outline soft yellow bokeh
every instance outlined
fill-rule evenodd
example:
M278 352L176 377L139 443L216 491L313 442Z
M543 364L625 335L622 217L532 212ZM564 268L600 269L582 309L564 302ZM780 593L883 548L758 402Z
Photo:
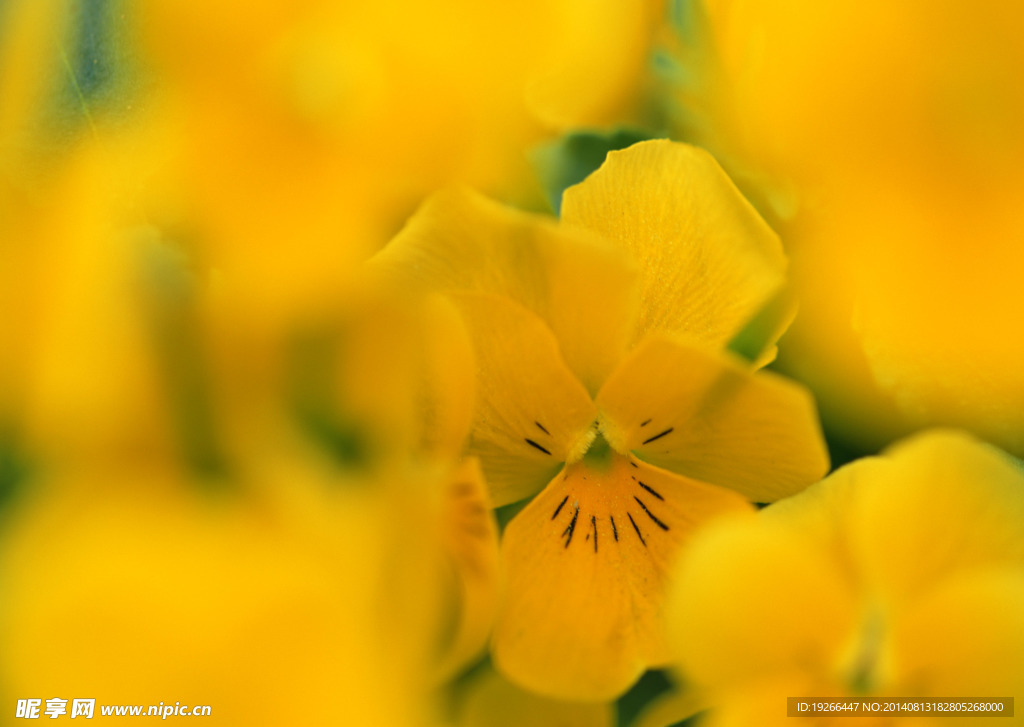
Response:
M881 455L844 466L820 483L755 515L712 526L697 538L678 567L672 613L675 652L689 685L711 709L709 725L786 724L786 697L837 697L973 699L1016 697L1024 693L1024 539L1020 524L1024 511L1024 475L1004 453L957 431L922 433ZM976 721L958 717L956 724Z
M417 599L421 605L437 599L418 582L401 578L417 554L426 563L428 549L407 547L396 539L409 537L408 522L388 512L386 500L350 483L310 481L310 473L294 472L290 482L275 482L317 499L317 518L300 518L305 509L266 501L239 501L235 496L205 497L184 483L153 472L83 477L77 483L47 482L49 492L32 499L6 530L0 550L4 598L0 607L0 691L6 705L18 698L94 698L100 704L181 704L212 706L211 724L239 725L288 723L413 725L426 723L425 625L401 620L400 599ZM330 521L329 538L318 521Z
M445 306L421 300L411 308L400 295L366 291L324 316L316 330L322 356L291 363L300 384L271 375L253 376L233 337L206 351L212 380L240 379L218 388L214 398L216 459L211 470L166 454L133 457L86 445L57 459L32 450L33 466L4 512L4 536L0 544L0 692L6 701L33 695L96 698L99 704L210 704L215 724L282 724L294 719L317 724L433 724L433 690L478 656L489 636L498 597L497 533L478 463L456 459L468 427L473 391L462 382L470 361L459 321ZM92 411L116 424L132 409L111 401ZM163 422L162 408L141 421ZM308 409L311 391L322 408Z
M541 205L527 154L534 144L570 127L607 125L635 118L655 11L646 0L528 2L506 5L450 0L423 2L283 2L279 0L142 3L127 15L141 38L141 56L155 79L143 100L142 129L135 142L140 155L155 159L151 184L161 220L195 238L206 264L243 277L261 315L272 320L283 310L302 309L328 301L352 262L382 246L428 193L448 183L465 182L521 204Z
M272 320L261 315L255 280L245 269L212 270L203 249L162 213L161 187L146 186L154 157L136 153L138 129L97 119L85 133L57 144L31 125L50 77L25 72L0 79L24 107L3 117L0 140L4 161L0 226L0 475L3 536L0 541L0 695L6 705L25 698L95 698L99 704L210 704L213 724L433 724L433 691L486 648L497 597L497 535L478 464L459 458L472 413L471 352L458 314L446 303L356 284L354 259L338 275L331 299L314 309L280 311ZM34 31L8 60L47 70L57 40L36 26L60 28L43 5L16 19Z
M706 0L710 32L698 70L706 79L700 92L687 91L682 101L708 121L697 135L747 181L747 188L771 210L793 260L793 275L802 311L782 347L781 366L810 384L821 399L825 420L857 447L875 447L900 433L931 424L961 425L1019 454L1024 452L1024 341L1016 334L1024 309L1018 278L1024 266L1022 199L1024 195L1024 96L1019 79L1024 69L1024 10L1013 0L979 3L886 2L882 0L816 3L751 0Z

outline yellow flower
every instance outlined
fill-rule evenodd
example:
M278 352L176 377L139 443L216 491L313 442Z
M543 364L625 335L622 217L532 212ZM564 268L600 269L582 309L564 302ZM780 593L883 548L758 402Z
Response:
M25 341L31 336L24 323L26 291L31 291L33 274L25 269L34 266L37 255L36 246L26 241L39 221L40 202L35 189L45 183L44 153L36 124L41 106L57 68L57 42L68 20L56 2L34 2L22 0L5 5L0 33L0 96L6 99L0 112L0 450L8 443L3 440L10 436L11 421L17 414L26 363L23 356Z
M511 6L458 0L346 2L261 0L255 3L159 1L135 8L131 18L154 74L153 93L143 99L145 129L137 146L158 159L158 174L150 180L161 214L200 241L209 265L243 277L262 316L328 302L352 263L379 249L427 194L446 184L462 181L520 201L539 201L525 151L537 141L570 126L604 124L629 115L644 67L652 10L647 0L531 0Z
M433 689L485 649L497 601L497 530L478 462L455 460L468 428L472 389L464 386L469 350L458 316L445 302L417 299L415 308L393 293L363 292L311 326L283 380L252 376L240 352L210 358L215 380L241 379L219 389L214 399L227 420L216 432L225 448L225 468L202 480L180 463L159 458L75 457L55 462L44 459L9 510L0 549L3 601L0 611L0 689L5 699L23 698L41 687L56 695L96 698L100 704L209 704L223 724L362 723L403 726L430 723Z
M1019 455L1024 454L1020 409L1024 398L1024 341L1010 334L1024 313L1017 274L1024 266L1024 218L1019 201L1024 193L1024 93L1016 80L1024 73L1024 8L1012 0L998 0L984 4L845 0L812 5L771 0L705 0L714 55L704 95L706 117L699 143L732 158L736 168L754 172L775 207L793 260L793 282L803 308L780 353L780 368L812 386L830 429L870 451L910 430L930 425L961 426Z
M162 472L126 472L34 483L50 490L14 512L0 545L4 599L0 635L5 645L0 661L0 692L6 702L27 697L94 698L100 704L210 705L215 724L279 725L283 723L425 725L428 685L422 649L426 632L391 605L401 598L425 605L435 594L394 565L422 568L431 564L421 545L412 548L408 538L416 523L395 515L382 499L349 483L315 480L294 466L289 481L275 483L317 497L316 516L264 499L208 498ZM320 537L328 520L334 533L330 540Z
M698 537L679 566L671 614L676 652L686 676L716 704L709 725L786 724L786 698L843 696L971 698L1020 696L1024 687L1024 537L1020 525L1024 512L1024 474L1000 451L955 431L924 434L892 448L884 456L862 460L842 468L820 483L751 517L718 524Z
M375 263L404 280L446 289L462 310L476 347L479 397L469 451L480 458L497 506L537 495L507 526L502 544L507 593L491 644L496 667L513 681L538 693L565 698L602 701L622 693L647 667L668 662L663 633L663 590L668 566L695 526L719 512L749 508L748 501L770 501L797 491L826 472L827 462L812 402L802 389L726 354L724 348L783 284L785 262L778 241L705 152L660 140L611 154L602 169L564 195L562 225L501 207L466 191L445 192L429 200Z

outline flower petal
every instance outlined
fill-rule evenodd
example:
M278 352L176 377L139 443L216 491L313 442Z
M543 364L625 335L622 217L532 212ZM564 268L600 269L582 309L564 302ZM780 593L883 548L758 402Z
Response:
M611 445L620 452L630 450L651 463L705 481L735 489L755 501L768 502L793 493L824 475L829 463L813 402L804 388L768 372L755 373L723 356L662 338L651 338L635 350L611 376L597 397L602 429Z
M471 427L474 398L472 344L457 309L443 296L432 296L420 302L423 319L417 339L424 348L424 370L421 385L421 446L424 451L438 453L443 457L454 457L461 451Z
M671 621L674 646L686 675L701 685L718 688L794 669L827 674L833 655L838 652L855 627L856 605L849 588L826 559L821 557L807 541L789 529L762 518L741 520L737 519L715 525L696 538L677 568L671 603Z
M621 124L632 106L638 105L637 98L648 59L651 34L659 15L660 6L643 0L572 0L551 5L559 10L560 20L557 53L550 64L526 86L526 99L532 110L549 128L561 130Z
M1024 574L1017 570L1006 569L979 572L951 580L924 598L898 624L893 637L901 680L909 689L940 697L951 695L976 695L980 697L1003 697L1020 694L1024 684Z
M458 602L455 627L450 639L445 645L437 670L442 679L449 678L483 650L489 636L498 603L498 534L479 464L475 459L468 459L449 477L442 505L442 525L440 533L445 553L450 560L457 584Z
M144 703L163 688L221 710L230 724L329 724L416 725L423 710L425 685L416 621L407 624L393 594L417 604L416 620L432 600L434 581L408 583L392 564L429 571L431 547L422 548L385 500L366 489L321 487L328 483L300 466L292 469L293 477L273 483L286 500L311 498L319 505L314 510L270 509L257 501L225 497L216 503L189 495L195 490L167 471L80 470L72 478L53 478L6 525L0 559L5 602L0 627L4 648L0 656L5 689L17 694L47 683L53 697L96 697L99 702Z
M885 460L878 457L865 457L839 468L823 480L812 485L795 496L785 498L760 511L760 517L790 530L806 540L811 548L826 557L852 581L856 581L858 568L854 563L849 535L850 517L855 492L868 488L878 469L886 466Z
M626 255L584 231L564 229L549 219L507 208L467 189L449 189L438 193L425 202L403 230L375 259L370 267L404 285L426 286L437 290L482 292L507 296L543 318L558 339L567 364L593 393L624 353L636 310L635 274Z
M508 524L501 548L508 592L492 638L492 655L497 668L516 683L541 694L568 699L599 700L614 698L625 691L648 667L667 663L669 656L665 641L664 602L667 575L680 547L698 525L721 513L747 510L748 506L736 493L675 475L616 453L602 468L585 460L569 467Z
M655 139L609 154L603 166L580 184L565 191L561 211L564 225L594 231L622 246L641 267L641 304L636 338L656 333L696 340L713 348L723 348L783 285L787 262L777 237L743 197L711 156L696 147Z
M371 288L349 291L345 301L316 320L312 319L295 339L288 371L295 410L308 433L344 464L373 466L408 457L450 459L459 456L469 432L474 397L472 348L459 311L443 295L411 295L406 291ZM252 419L251 394L248 389L235 393L233 419ZM224 361L234 371L240 364Z
M854 555L867 582L893 600L911 597L949 577L967 570L1000 566L1021 567L1024 563L1024 476L1000 450L953 431L926 433L908 440L889 450L870 480L856 490L850 508L850 534Z
M538 491L577 449L581 455L592 437L596 408L587 392L562 361L556 340L540 319L509 299L485 294L462 293L451 296L462 311L476 349L478 376L478 395L475 421L470 440L470 453L480 458L496 507L513 502Z

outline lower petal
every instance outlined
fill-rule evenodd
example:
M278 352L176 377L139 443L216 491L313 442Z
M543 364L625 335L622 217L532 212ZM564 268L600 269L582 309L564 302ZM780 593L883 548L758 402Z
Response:
M495 665L511 680L536 692L558 698L596 701L614 698L627 690L646 668L668 662L664 623L665 582L680 548L698 525L721 513L747 510L750 506L742 497L728 490L678 476L626 456L615 454L599 465L585 460L564 469L507 527L502 544L507 594L491 643Z

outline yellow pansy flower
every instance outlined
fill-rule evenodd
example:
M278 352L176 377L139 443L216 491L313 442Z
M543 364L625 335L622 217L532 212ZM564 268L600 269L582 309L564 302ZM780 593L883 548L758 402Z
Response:
M750 501L771 501L800 489L827 471L827 461L812 401L801 388L725 353L725 346L784 284L785 260L778 241L708 154L684 145L655 140L610 155L600 170L564 195L562 224L501 207L467 191L444 192L430 199L374 263L409 283L444 288L461 308L476 347L479 397L469 451L480 458L496 506L537 495L508 525L502 543L507 593L491 644L496 667L516 683L548 696L587 700L609 699L623 692L649 666L667 663L669 655L663 636L663 593L667 568L696 525L721 512L747 509Z
M719 523L696 538L678 568L671 614L675 652L693 688L706 691L711 710L707 725L787 724L786 697L924 697L947 698L1019 697L1024 691L1024 537L1020 525L1024 512L1024 473L1001 451L958 432L930 432L895 446L882 456L856 461L796 496L771 506L752 517ZM937 724L942 720L923 719L921 724Z

